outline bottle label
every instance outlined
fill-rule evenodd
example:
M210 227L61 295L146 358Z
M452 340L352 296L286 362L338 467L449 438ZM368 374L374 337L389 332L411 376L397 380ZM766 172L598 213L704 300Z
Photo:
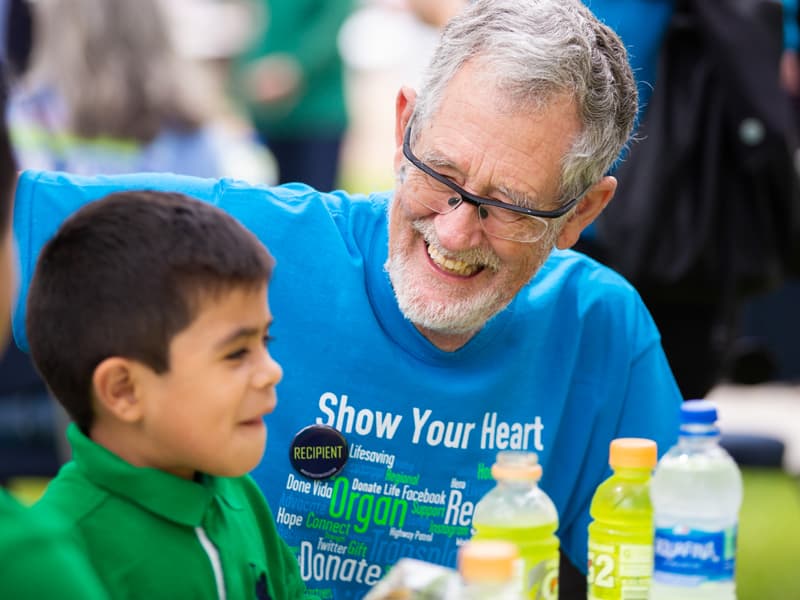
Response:
M736 526L724 530L711 532L691 529L683 527L665 528L656 528L655 532L654 549L655 555L653 576L656 581L670 585L694 587L706 582L724 582L733 581L734 575L736 540Z
M653 549L651 545L633 544L605 544L589 541L587 582L589 587L589 600L647 600L653 566Z
M547 559L532 563L526 561L523 584L526 592L525 597L531 600L558 600L559 595L558 588L559 560L557 556L556 558Z

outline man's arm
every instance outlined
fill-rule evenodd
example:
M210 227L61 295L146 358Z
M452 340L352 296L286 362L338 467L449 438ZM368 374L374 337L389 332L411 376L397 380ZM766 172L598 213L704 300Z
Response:
M19 293L12 321L14 338L18 346L24 351L28 350L25 328L25 308L28 290L38 256L43 246L54 234L63 221L82 206L113 192L138 189L158 190L178 192L217 204L225 181L194 178L169 174L144 174L94 177L74 176L63 173L26 171L20 174L15 194L14 219L14 233L18 248L20 271Z
M659 456L663 455L677 440L679 425L679 417L682 398L660 343L656 340L645 348L631 364L628 383L617 427L612 438L629 437L641 437L651 439L657 442ZM589 512L592 494L585 496L578 516L568 528L560 532L562 547L568 558L585 573L587 566L586 562L588 525L592 521ZM607 454L601 460L607 461Z

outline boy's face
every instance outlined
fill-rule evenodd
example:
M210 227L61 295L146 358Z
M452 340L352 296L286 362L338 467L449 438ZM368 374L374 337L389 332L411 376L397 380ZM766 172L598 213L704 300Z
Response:
M204 300L197 316L190 326L174 337L170 346L169 371L159 374L147 369L139 387L139 398L144 403L141 430L146 436L141 466L150 466L190 479L198 471L219 476L240 476L255 468L263 455L267 435L263 417L274 410L276 403L275 385L282 379L282 368L271 357L265 344L271 319L267 301L266 283L260 290L234 289Z

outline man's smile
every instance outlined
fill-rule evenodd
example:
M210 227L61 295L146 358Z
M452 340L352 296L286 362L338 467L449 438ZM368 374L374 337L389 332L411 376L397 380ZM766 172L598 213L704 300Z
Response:
M430 244L426 243L426 247L428 255L436 267L448 274L464 277L471 277L484 269L482 265L473 264L457 259L444 256L437 248Z

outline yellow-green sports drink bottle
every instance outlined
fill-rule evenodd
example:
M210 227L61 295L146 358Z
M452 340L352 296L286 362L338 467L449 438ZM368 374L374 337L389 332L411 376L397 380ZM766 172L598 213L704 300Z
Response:
M492 475L497 483L476 505L472 523L475 540L499 540L511 542L518 547L523 564L522 585L522 598L545 600L558 600L559 541L555 534L558 524L558 513L551 499L537 486L542 473L536 453L519 451L503 451L498 453L496 461L492 467Z
M588 600L647 600L653 571L653 513L649 493L649 484L652 472L657 462L657 447L654 441L641 438L618 438L610 443L609 462L614 474L598 486L591 504L590 513L593 520L588 527Z

